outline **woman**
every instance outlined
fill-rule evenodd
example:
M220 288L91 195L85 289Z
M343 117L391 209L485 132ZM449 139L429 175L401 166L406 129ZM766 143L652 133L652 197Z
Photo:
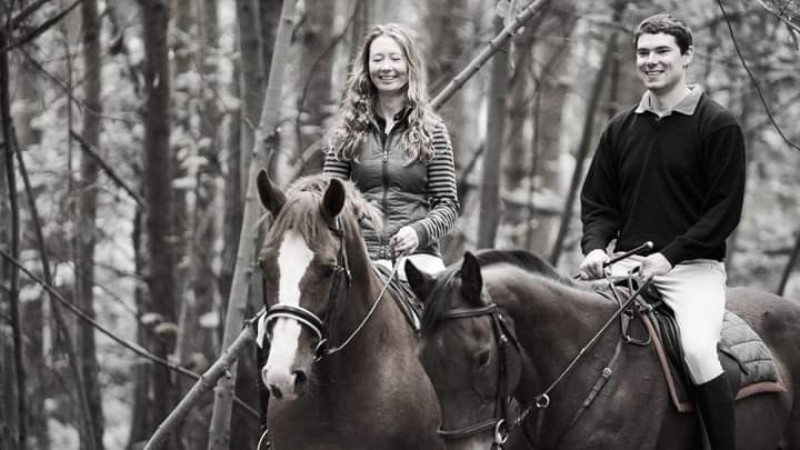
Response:
M384 224L378 231L365 223L363 233L371 258L389 267L398 256L407 256L421 269L433 274L444 268L439 249L439 239L450 230L458 214L458 205L452 146L446 126L429 105L421 60L407 29L397 24L378 25L366 36L352 69L336 126L332 134L323 172L340 178L352 180L367 199L381 211ZM403 264L400 264L400 277L404 279Z

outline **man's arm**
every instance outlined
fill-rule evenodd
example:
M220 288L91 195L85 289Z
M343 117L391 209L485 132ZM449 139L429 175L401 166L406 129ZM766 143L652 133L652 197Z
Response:
M710 133L706 139L703 160L707 168L706 174L708 189L705 201L704 213L691 228L663 248L661 252L673 266L683 261L703 257L712 249L721 245L735 229L740 220L745 188L746 164L744 137L741 129L736 122L723 126Z

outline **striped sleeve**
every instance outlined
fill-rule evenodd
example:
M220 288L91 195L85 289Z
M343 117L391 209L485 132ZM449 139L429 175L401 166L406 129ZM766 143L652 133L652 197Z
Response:
M433 137L434 156L428 162L427 172L428 178L428 195L431 206L431 210L426 218L411 225L416 232L420 240L419 247L427 247L441 238L450 231L458 215L460 207L458 202L453 152L450 136L444 124L440 124L434 132Z
M327 151L322 172L329 175L346 180L350 180L351 174L351 168L350 161L337 159L332 148Z

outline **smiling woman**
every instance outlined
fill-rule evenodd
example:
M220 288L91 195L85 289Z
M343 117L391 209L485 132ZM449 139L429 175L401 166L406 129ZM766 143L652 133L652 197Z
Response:
M395 98L402 100L402 90L408 82L408 67L401 48L397 41L387 36L378 36L372 43L370 47L369 64L369 72L370 78L378 92L379 97L384 97L383 103L389 104ZM392 128L387 125L387 130Z
M458 206L452 146L446 126L429 105L423 67L418 50L406 27L391 23L377 26L366 36L352 70L337 124L333 130L323 172L340 178L350 180L381 213L384 226L381 230L368 223L363 223L363 232L371 258L388 267L399 257L411 258L422 269L432 273L444 269L439 250L438 240L449 231L458 214ZM401 278L405 278L403 265L399 264L398 269Z

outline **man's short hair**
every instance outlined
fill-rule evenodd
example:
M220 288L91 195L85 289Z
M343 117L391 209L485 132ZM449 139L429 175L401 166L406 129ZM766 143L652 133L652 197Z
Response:
M664 13L655 15L644 19L638 26L634 34L633 43L635 48L638 44L639 37L643 34L655 34L662 33L674 36L682 54L686 52L693 43L691 29L682 21L669 14Z

